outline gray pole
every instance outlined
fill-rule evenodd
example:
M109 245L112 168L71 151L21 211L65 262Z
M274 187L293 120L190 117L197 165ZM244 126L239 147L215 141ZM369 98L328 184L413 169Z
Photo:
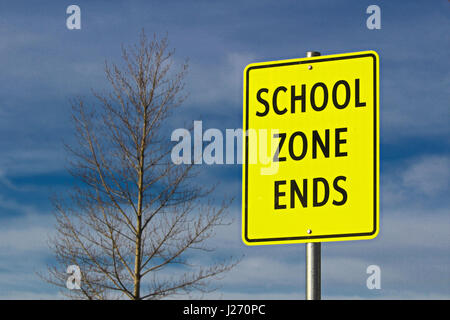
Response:
M306 300L321 300L321 242L317 243L306 243ZM306 54L307 57L320 56L320 52L312 51L308 51Z
M321 300L321 242L317 243L306 243L306 300Z

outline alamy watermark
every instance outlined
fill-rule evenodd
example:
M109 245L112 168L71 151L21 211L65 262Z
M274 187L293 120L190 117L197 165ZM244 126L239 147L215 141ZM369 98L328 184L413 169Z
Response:
M379 6L377 5L371 5L367 7L366 12L366 13L371 15L366 19L366 25L369 30L377 29L381 29L381 10Z
M65 273L70 274L66 282L66 287L70 290L80 290L81 288L81 271L78 265L69 265Z
M171 141L178 143L172 148L171 159L174 164L204 164L211 165L216 164L220 165L225 164L243 164L243 142L244 134L242 129L226 129L224 134L220 129L212 128L203 131L203 125L202 121L194 121L193 131L182 128L174 130L171 135ZM249 152L247 160L249 164L262 164L261 175L271 175L278 172L278 167L277 154L279 146L278 129L248 129L245 134L245 138L248 139L248 144L252 146L251 152Z
M377 265L369 265L366 270L366 273L370 275L367 279L366 281L366 285L369 290L377 289L381 289L381 268Z
M66 25L67 29L72 30L80 30L81 28L81 10L79 6L77 5L69 5L66 10L66 14L70 14L71 15L67 17L66 21Z

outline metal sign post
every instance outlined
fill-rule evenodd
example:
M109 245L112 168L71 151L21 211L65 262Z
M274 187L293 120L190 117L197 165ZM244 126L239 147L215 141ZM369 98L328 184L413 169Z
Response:
M306 243L306 300L321 300L321 243Z
M318 243L306 243L306 290L305 294L306 296L306 300L321 300L321 242ZM320 56L320 53L315 51L308 51L306 54L307 57Z

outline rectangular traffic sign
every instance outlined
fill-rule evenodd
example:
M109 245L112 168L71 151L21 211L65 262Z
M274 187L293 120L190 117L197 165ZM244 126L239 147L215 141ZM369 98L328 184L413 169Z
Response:
M379 57L374 50L352 53L249 64L244 71L244 124L242 230L243 241L248 245L355 240L375 238L378 233L379 214Z

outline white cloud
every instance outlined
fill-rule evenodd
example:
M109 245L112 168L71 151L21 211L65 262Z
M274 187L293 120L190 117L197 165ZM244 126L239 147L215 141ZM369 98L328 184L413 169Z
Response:
M434 210L437 205L445 205L446 195L449 191L450 171L450 155L427 155L409 159L400 163L396 163L394 168L386 169L381 178L381 193L382 209L388 209L390 210L400 208L412 207L413 209L419 205L426 205L428 208L434 201L436 205L431 206L430 210Z
M0 238L0 252L3 253L8 252L8 254L24 254L30 251L32 252L43 251L47 252L46 239L45 237L51 233L53 229L46 227L40 227L26 226L20 229L1 231Z
M240 264L239 264L219 283L229 286L238 286L247 290L263 289L265 291L272 291L277 292L277 289L274 290L270 288L285 287L295 287L296 284L300 288L301 279L304 273L304 267L271 257L269 255L265 256L259 255L247 255Z
M396 251L402 248L408 248L417 250L422 249L435 249L445 251L450 250L450 218L448 209L432 210L420 209L415 211L409 210L397 210L393 211L385 210L381 218L380 236L386 245L391 244Z
M45 270L45 262L48 258L50 254L47 244L47 239L54 231L53 224L53 219L51 215L40 212L32 206L21 204L11 200L7 200L0 197L0 212L7 210L13 210L17 212L17 216L2 217L0 227L0 299L56 299L61 297L57 294L52 292L37 275L36 272Z
M246 65L252 62L254 58L253 54L234 52L230 52L222 59L225 60L213 66L202 64L191 64L187 82L189 83L188 90L190 93L188 103L194 105L198 105L209 108L213 106L220 109L220 104L227 103L233 105L233 110L240 110L242 103L242 93L243 71ZM230 110L228 108L221 111L215 110L220 113L229 114ZM213 113L213 110L208 111Z
M17 216L7 217L2 217L0 228L0 255L6 255L25 256L31 254L35 254L48 253L48 248L46 242L48 238L54 231L53 227L54 223L53 216L49 214L41 213L32 206L21 204L11 200L5 200L0 197L0 212L8 209L18 212Z
M37 145L31 146L27 143L25 143L19 147L18 145L6 147L0 152L0 167L4 168L3 172L10 176L15 175L41 174L64 170L64 154L62 146L62 142L58 147L55 142L51 145Z
M403 184L414 188L427 196L431 196L439 193L448 192L450 177L450 156L428 156L417 160L409 166L409 167L402 175Z

